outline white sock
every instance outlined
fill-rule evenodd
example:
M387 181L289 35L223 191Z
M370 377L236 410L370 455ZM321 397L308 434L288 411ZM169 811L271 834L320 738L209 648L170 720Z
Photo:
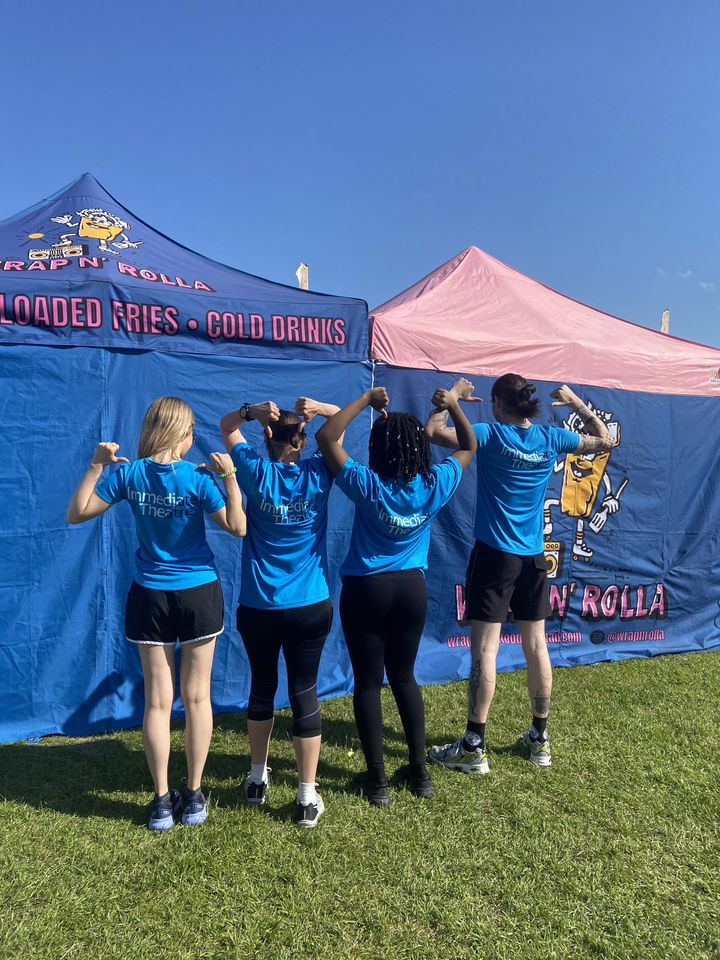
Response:
M301 805L313 804L317 803L316 783L304 783L300 782L298 786L297 797L297 803Z
M258 783L268 783L268 775L266 762L259 764L251 764L251 770L248 778L251 782Z

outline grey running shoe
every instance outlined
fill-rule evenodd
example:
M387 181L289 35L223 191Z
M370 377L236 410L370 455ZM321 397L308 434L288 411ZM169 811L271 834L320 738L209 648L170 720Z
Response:
M458 770L470 774L489 774L489 767L487 753L484 745L476 748L468 749L464 742L464 735L453 743L440 746L432 746L428 754L428 760L450 769Z
M552 765L552 759L549 741L547 737L543 738L538 737L532 726L520 736L518 743L521 747L529 751L529 760L539 766L546 767Z

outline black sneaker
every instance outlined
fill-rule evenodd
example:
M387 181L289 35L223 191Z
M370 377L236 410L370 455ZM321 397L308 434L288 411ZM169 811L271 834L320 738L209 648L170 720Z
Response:
M418 797L427 798L432 798L435 794L434 786L430 775L426 767L413 764L408 764L398 769L397 774L409 790Z
M316 803L302 804L296 802L294 820L296 827L307 829L315 828L320 817L324 812L324 804L320 795L316 793Z
M261 805L266 803L267 797L267 791L271 769L267 766L268 781L259 783L246 778L243 788L246 803L253 805Z
M177 790L171 790L162 796L155 796L151 803L149 819L147 825L150 830L164 831L173 828L175 821L175 816L178 810L180 803L180 796Z
M182 787L179 798L180 802L179 805L182 811L181 822L184 825L196 826L204 823L207 818L208 813L206 797L199 788L195 790L189 790L186 781L182 780Z
M372 779L367 771L365 771L354 776L353 781L353 785L355 792L363 796L373 805L380 807L385 807L389 805L390 801L390 795L387 781L379 781Z

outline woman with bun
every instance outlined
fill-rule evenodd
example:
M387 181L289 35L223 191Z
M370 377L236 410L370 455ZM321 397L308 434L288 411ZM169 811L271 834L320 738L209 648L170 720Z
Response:
M477 439L477 500L475 522L476 541L468 561L466 593L466 618L471 623L471 667L468 691L468 720L466 732L454 743L432 748L428 757L438 764L468 773L485 773L489 771L485 740L485 726L495 690L497 656L502 625L510 609L519 629L526 663L533 724L519 738L531 761L542 767L552 764L547 726L553 676L545 638L545 620L550 612L543 538L543 500L555 460L566 453L595 453L608 450L615 444L604 425L566 384L552 392L553 406L569 406L583 418L585 433L579 434L565 429L531 423L540 413L540 399L534 396L536 387L521 376L509 372L494 382L492 389L492 410L496 423L476 423L473 428ZM448 427L446 411L432 411L425 426L429 440L444 447L456 447L456 431ZM450 391L463 401L472 400L473 384L460 378Z
M293 741L299 778L293 822L302 829L314 828L325 809L315 781L321 745L321 720L317 692L318 671L323 647L332 623L333 611L329 598L326 543L328 499L334 480L320 453L302 458L307 441L306 424L315 416L332 417L339 407L300 396L293 410L282 410L272 401L244 405L223 417L220 424L226 447L237 470L238 482L247 499L248 531L243 551L237 626L248 656L251 678L247 723L252 765L244 784L245 800L253 806L266 803L270 769L267 760L273 724L279 657L282 650L287 672L288 693L293 716ZM263 427L268 457L263 457L248 444L243 434L246 422L255 420Z

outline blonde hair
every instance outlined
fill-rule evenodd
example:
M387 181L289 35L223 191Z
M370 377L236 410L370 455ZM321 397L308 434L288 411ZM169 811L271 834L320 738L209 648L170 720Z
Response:
M139 460L169 450L171 455L179 459L178 448L193 427L195 420L192 410L184 400L176 397L160 397L153 401L144 415L137 453Z

